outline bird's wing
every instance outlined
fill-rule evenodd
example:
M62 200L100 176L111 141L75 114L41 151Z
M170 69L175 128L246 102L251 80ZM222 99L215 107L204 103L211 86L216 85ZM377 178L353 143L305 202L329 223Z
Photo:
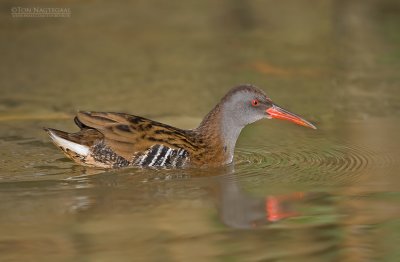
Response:
M80 123L89 128L95 129L101 133L104 137L104 143L109 147L117 154L128 160L132 158L136 154L144 152L153 146L158 145L173 149L183 149L189 152L196 149L196 144L191 137L190 131L187 131L144 118L132 115L122 113L100 112L88 112L82 111L77 113L77 118Z

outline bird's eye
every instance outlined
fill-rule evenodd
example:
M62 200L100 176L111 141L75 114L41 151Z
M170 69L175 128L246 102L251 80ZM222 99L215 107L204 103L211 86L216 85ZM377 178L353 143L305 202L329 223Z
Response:
M255 100L252 100L251 104L253 105L251 106L258 106L259 105L259 101L257 99L253 99Z

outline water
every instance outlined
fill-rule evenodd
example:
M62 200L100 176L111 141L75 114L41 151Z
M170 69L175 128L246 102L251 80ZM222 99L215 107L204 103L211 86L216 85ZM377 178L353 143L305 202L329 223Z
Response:
M11 18L9 10L14 4L3 2L0 17L2 23L0 49L2 60L0 67L0 260L9 261L40 260L127 261L205 261L397 261L400 255L397 246L400 236L399 188L400 78L400 5L394 0L372 1L297 1L278 2L214 1L136 1L132 3L109 1L42 3L43 7L61 5L71 8L72 18ZM161 170L129 169L104 171L77 166L62 155L42 130L43 126L74 131L72 117L76 110L120 111L144 116L183 128L194 128L231 86L248 81L264 89L274 101L316 124L319 129L315 131L276 120L265 120L247 127L242 133L237 146L234 166L208 170ZM22 1L17 6L31 6L38 3Z

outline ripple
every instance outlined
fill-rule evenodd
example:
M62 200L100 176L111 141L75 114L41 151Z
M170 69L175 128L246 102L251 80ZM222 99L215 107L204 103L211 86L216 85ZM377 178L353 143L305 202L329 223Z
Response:
M320 144L306 145L300 147L291 145L285 145L275 146L271 148L260 148L242 147L237 150L235 161L237 170L240 175L247 176L257 175L261 169L265 170L269 173L275 173L277 172L292 175L301 173L304 174L303 179L311 179L316 180L327 179L327 177L344 178L354 178L368 168L387 168L395 165L395 160L390 154L378 153L362 147L354 146L350 146L343 144L327 145L325 142Z

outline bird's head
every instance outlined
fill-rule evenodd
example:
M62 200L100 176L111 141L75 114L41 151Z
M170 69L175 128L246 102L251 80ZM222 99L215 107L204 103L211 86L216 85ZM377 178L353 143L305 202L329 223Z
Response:
M230 90L221 101L223 113L226 121L234 122L236 126L244 127L246 125L265 118L270 119L276 119L287 120L309 128L316 129L315 126L301 117L286 110L276 105L263 91L256 87L251 85L241 85Z

